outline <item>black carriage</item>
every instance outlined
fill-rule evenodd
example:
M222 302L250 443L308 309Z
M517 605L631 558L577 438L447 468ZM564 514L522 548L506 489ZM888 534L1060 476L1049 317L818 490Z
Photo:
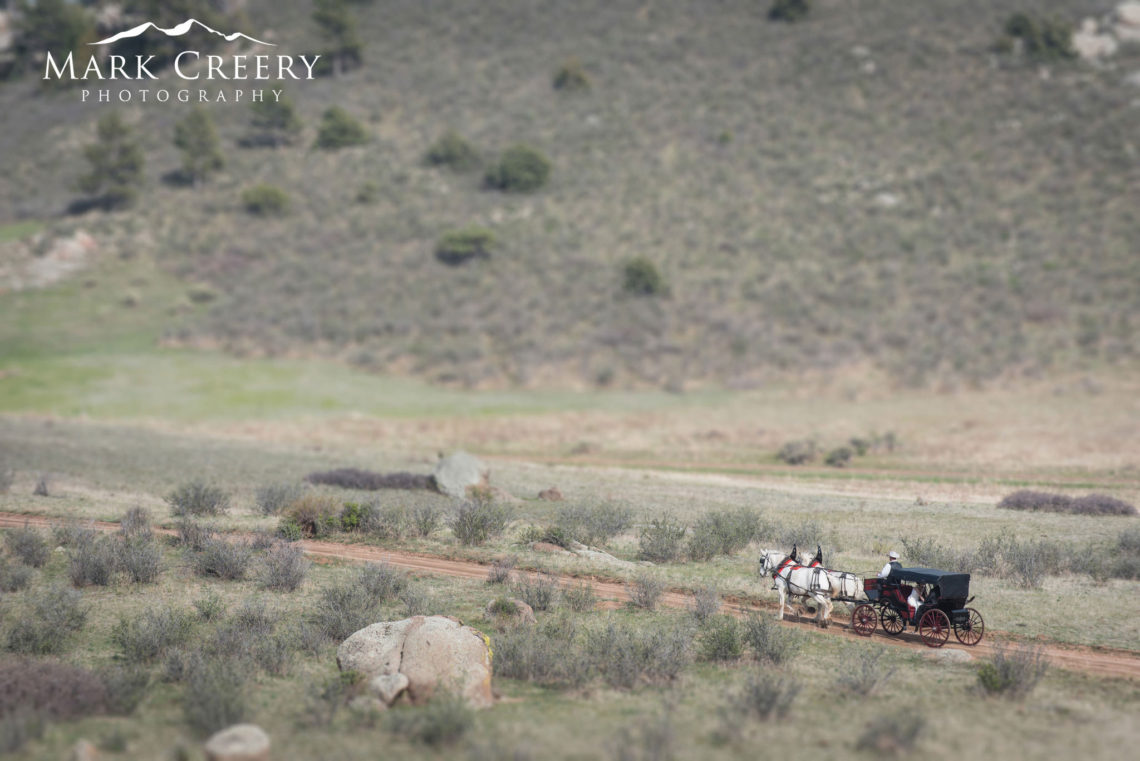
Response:
M940 647L947 642L951 631L961 644L972 646L980 642L984 634L984 622L980 613L966 605L974 599L969 594L970 573L953 573L927 568L901 568L895 567L886 578L868 578L864 580L864 591L868 600L855 606L852 615L852 628L858 635L871 636L879 623L888 635L895 636L901 635L908 625L912 626L925 644L931 647ZM924 600L912 614L907 600L915 584L925 584L928 590Z

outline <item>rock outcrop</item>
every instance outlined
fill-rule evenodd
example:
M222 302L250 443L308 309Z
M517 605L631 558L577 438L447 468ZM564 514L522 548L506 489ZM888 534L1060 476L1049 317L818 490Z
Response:
M453 498L462 499L468 497L468 490L473 487L489 487L490 470L479 459L463 451L458 451L446 457L443 457L438 461L432 474L438 491Z
M204 747L207 761L269 761L270 740L267 734L258 726L251 724L238 724L217 732L208 739Z

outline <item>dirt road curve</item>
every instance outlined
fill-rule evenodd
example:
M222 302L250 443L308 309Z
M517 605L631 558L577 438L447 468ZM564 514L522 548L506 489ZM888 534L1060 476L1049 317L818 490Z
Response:
M385 562L414 573L474 579L486 579L488 567L475 562L451 560L425 555L392 551L365 545L347 545L333 542L305 541L301 543L307 553L314 556L365 562ZM1050 644L1045 646L1045 652L1051 663L1060 667L1098 675L1140 680L1140 652ZM588 579L597 595L605 601L621 604L629 600L628 590L622 582ZM48 517L0 513L0 528L20 527L26 523L39 527L49 527L55 521ZM880 643L932 652L915 637L908 634L895 638L877 632L870 640ZM825 631L836 635L855 638L843 616L844 606L837 606L835 622ZM662 604L675 608L686 608L690 603L691 595L678 591L669 591L662 596ZM986 640L972 648L959 647L976 656L990 655L993 651L993 641L988 635ZM777 606L773 603L769 605L735 604L728 606L737 614L759 609L773 609ZM117 523L95 522L94 527L105 532L118 530ZM785 624L821 631L812 624L788 619ZM957 646L953 638L946 647ZM563 577L565 582L574 581L573 577Z

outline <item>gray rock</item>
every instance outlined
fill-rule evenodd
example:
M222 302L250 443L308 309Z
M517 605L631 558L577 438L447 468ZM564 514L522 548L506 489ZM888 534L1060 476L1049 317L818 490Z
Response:
M269 761L270 740L267 734L258 726L251 724L239 724L217 732L207 740L204 748L208 761Z
M392 674L381 674L374 677L369 683L369 691L387 706L390 706L409 685L408 677L400 672Z
M966 663L973 660L973 656L964 650L955 648L940 648L927 653L927 656L932 659L944 663Z
M459 499L466 498L469 487L485 486L489 484L489 469L477 458L463 451L458 451L448 456L440 459L433 472L437 490L444 494Z
M400 621L375 623L350 635L337 649L337 664L342 671L356 671L370 678L382 674L394 674L400 670L401 653L407 629L411 625L412 619L405 619Z

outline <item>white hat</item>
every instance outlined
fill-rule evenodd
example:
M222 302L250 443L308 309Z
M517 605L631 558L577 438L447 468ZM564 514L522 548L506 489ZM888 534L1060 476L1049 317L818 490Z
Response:
M897 551L890 551L888 557L893 560L898 559L899 555Z

